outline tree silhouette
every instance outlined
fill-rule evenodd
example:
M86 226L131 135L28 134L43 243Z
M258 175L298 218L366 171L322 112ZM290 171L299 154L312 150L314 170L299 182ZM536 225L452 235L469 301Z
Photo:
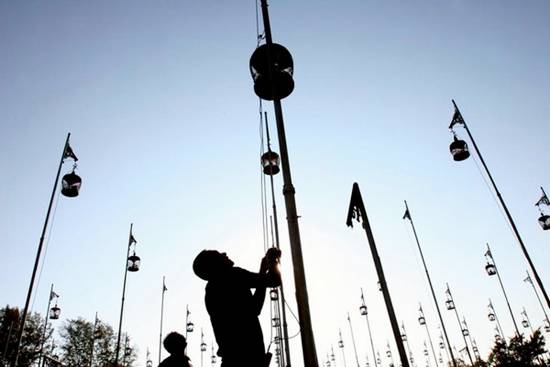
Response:
M94 347L93 362L92 366L95 367L111 365L112 361L115 359L116 337L112 327L106 323L99 321L94 332L94 323L80 317L77 319L67 320L60 331L62 356L61 361L68 367L73 367L90 366L92 342ZM133 367L137 357L136 349L131 346L128 335L122 334L122 341L128 340L128 347L124 342L121 347L122 363L118 366L129 367Z
M545 347L545 342L540 330L536 330L532 336L527 340L523 335L513 337L508 344L505 344L501 341L496 341L492 351L488 359L489 366L502 367L520 367L543 366L549 366L548 361L544 361L542 356L546 352Z
M17 336L20 325L20 310L16 307L11 307L7 305L0 310L0 366L8 366L14 362L17 344ZM25 325L19 356L18 363L18 367L25 367L30 366L38 360L42 344L44 329L44 318L36 312L28 315ZM49 324L43 341L47 344L52 335L52 329Z

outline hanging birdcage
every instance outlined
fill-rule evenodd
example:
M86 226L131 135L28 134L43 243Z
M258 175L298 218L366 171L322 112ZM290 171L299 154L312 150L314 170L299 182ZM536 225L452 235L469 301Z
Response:
M462 332L463 336L469 336L469 330L465 328L466 329L462 329Z
M418 319L420 325L425 325L426 323L425 318L424 316L420 316Z
M292 93L294 88L293 71L293 60L289 51L284 46L274 43L270 45L265 44L256 48L250 59L250 70L254 83L254 90L257 96L265 100L283 99Z
M272 327L279 327L280 325L280 319L276 317L272 319Z
M49 318L53 320L55 320L59 319L61 310L56 304L55 306L50 309Z
M497 342L501 342L502 340L502 336L501 338L500 334L495 334L495 341Z
M426 349L424 349L423 352L425 356L428 356L428 350Z
M445 302L447 310L454 310L455 308L455 306L453 300L449 299Z
M261 162L263 169L263 173L267 175L275 175L280 172L279 163L280 163L280 159L279 155L275 152L274 152L270 150L268 152L264 153L261 157Z
M274 288L270 290L270 299L273 301L275 301L279 299L278 290Z
M368 314L366 305L361 305L359 309L360 309L360 314L364 316L366 316Z
M141 263L140 257L135 254L135 252L134 251L133 255L129 256L127 262L127 267L128 271L132 272L136 272L139 271L140 267L140 261Z
M211 364L216 364L216 357L217 356L213 355L211 357Z
M495 321L496 319L496 317L494 313L493 312L489 312L488 317L489 320L491 321Z
M403 334L401 334L402 341L406 342L407 340L407 336L404 332Z
M550 228L550 216L548 215L541 214L541 215L538 220L539 223L543 230L549 230Z
M67 197L75 197L79 195L79 191L82 183L82 179L76 174L74 168L73 171L63 176L62 181L61 194Z
M525 319L523 319L521 323L523 324L521 325L525 328L528 328L529 326L529 322Z
M455 134L453 141L450 145L450 151L453 157L454 161L462 161L466 159L470 156L469 150L466 142L457 138Z
M439 345L440 349L444 349L445 347L444 342L442 341L440 341Z
M344 346L343 340L340 339L338 342L338 346L339 348L343 348Z
M147 360L146 363L146 367L153 367L153 362L151 360Z
M201 352L205 352L207 350L207 346L205 342L202 342L200 345Z
M193 323L189 321L188 323L187 321L186 330L188 332L193 332L194 328L194 324Z
M391 352L392 351L388 350L386 352L387 357L390 358L391 358L392 354L391 356Z
M497 272L495 265L490 263L486 263L488 264L485 267L485 269L488 275L491 276L495 275Z

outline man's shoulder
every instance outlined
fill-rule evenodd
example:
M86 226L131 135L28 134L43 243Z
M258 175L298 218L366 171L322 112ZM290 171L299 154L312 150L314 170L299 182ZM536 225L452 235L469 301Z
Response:
M186 367L191 366L190 360L187 356L183 357L176 357L172 355L163 360L159 365L159 367Z

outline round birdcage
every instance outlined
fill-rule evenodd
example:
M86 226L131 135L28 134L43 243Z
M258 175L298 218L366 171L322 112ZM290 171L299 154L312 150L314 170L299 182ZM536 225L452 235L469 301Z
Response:
M455 135L453 141L450 145L450 151L453 157L454 161L462 161L468 158L470 155L467 143L463 140L458 139Z
M339 340L338 342L338 346L339 348L343 348L344 346L343 340Z
M447 310L454 310L455 308L455 306L453 300L450 300L450 299L445 302Z
M275 301L279 299L279 297L277 289L274 288L270 290L270 299L273 301Z
M132 272L136 272L139 271L140 267L141 260L140 257L135 254L135 251L132 255L128 257L127 266L128 271Z
M201 352L205 352L207 350L207 346L205 342L202 342L200 345Z
M529 326L529 322L525 319L523 319L521 323L523 324L521 325L525 328L528 328Z
M550 216L548 215L541 214L541 215L538 220L538 221L540 225L543 230L549 230L550 228Z
M496 319L496 317L494 313L493 312L489 312L488 317L489 320L491 321L495 321Z
M191 322L187 322L186 329L187 332L193 332L194 330L194 324Z
M275 175L280 172L279 163L280 163L280 159L279 155L275 152L274 152L270 150L268 152L264 153L261 157L261 162L263 169L263 173L267 175Z
M50 309L49 318L53 320L55 320L59 319L61 310L56 304L55 306Z
M254 83L254 90L257 96L265 100L283 99L292 93L294 88L293 71L293 60L289 51L283 46L279 44L273 43L269 45L265 44L260 46L255 50L250 59L250 70Z
M418 319L420 325L425 325L426 323L425 318L424 316L420 316Z
M359 311L360 309L360 314L364 316L366 316L368 313L366 305L362 305L361 307L360 305Z
M75 197L79 195L79 191L82 183L82 179L77 175L73 168L73 171L63 176L62 181L61 194L67 197Z
M485 269L488 275L491 276L495 275L497 272L495 265L490 263L486 263L488 264L485 267Z

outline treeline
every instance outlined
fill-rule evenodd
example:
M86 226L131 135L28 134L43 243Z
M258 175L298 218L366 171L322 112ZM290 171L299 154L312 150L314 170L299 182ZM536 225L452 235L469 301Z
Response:
M112 366L115 359L117 338L112 326L100 320L87 320L81 317L64 321L58 328L58 339L54 339L52 324L49 319L45 330L45 317L37 312L28 315L19 354L18 367L37 366L43 354L45 357L44 366L90 367L99 367ZM15 358L18 331L20 326L20 310L15 307L6 306L0 310L0 366L11 366ZM137 349L132 346L130 338L127 334L122 334L119 356L119 367L135 367L137 356Z

